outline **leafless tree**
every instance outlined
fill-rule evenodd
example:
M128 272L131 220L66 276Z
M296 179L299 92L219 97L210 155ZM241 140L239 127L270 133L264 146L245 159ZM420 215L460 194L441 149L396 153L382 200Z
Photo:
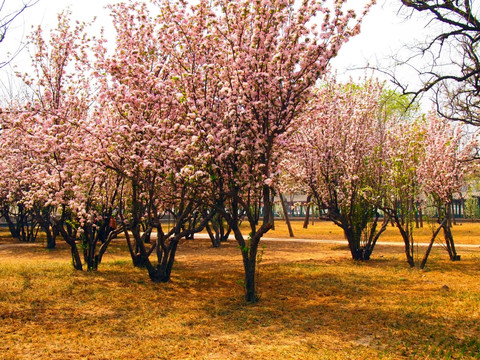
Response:
M11 26L19 16L21 14L27 9L33 6L41 0L29 0L17 1L19 4L14 7L8 7L7 0L0 0L0 44L4 41L9 30ZM21 50L22 46L20 44L14 54L5 59L0 59L0 68L8 64L15 55Z
M409 85L393 76L395 83L402 89L403 93L414 95L413 100L427 92L434 92L437 110L440 114L448 119L462 121L480 127L480 60L478 52L478 46L480 39L480 21L477 15L480 9L480 1L476 0L401 0L402 10L407 11L409 16L419 14L424 17L426 25L434 31L434 35L422 44L417 46L412 56L407 59L396 59L398 64L413 67L417 72L422 85L412 89ZM418 66L417 59L421 59L424 66Z

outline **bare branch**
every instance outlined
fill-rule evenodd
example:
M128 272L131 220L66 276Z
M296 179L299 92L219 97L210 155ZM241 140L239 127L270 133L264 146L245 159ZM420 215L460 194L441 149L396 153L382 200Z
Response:
M478 44L480 40L480 22L476 15L476 10L472 8L472 0L455 1L451 0L401 0L403 9L412 9L411 16L416 12L425 15L426 24L442 25L431 39L426 39L425 43L420 45L415 49L411 49L411 56L403 60L396 59L396 66L413 67L422 83L423 84L414 89L410 89L408 83L397 78L394 70L382 70L404 94L412 95L412 102L416 100L421 94L433 92L438 113L446 118L457 121L462 121L473 125L480 126L480 60L478 54ZM418 64L419 59L423 61L425 65L422 69Z
M27 9L37 4L41 0L33 0L23 1L22 5L16 8L15 10L6 12L5 7L6 0L2 0L0 4L0 43L4 41L6 37L8 31L10 27L19 16ZM7 60L0 62L0 68L6 66L23 48L23 46L19 46L19 47L12 56Z

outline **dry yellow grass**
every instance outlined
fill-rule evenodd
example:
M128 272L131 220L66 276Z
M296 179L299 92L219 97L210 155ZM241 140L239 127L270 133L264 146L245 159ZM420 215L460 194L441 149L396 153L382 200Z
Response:
M344 240L343 230L331 222L323 221L314 221L313 225L310 223L307 229L303 229L303 221L292 221L292 226L295 238L312 239L339 240ZM461 244L480 244L480 223L476 222L461 222L453 226L453 234L455 242ZM288 238L289 234L284 220L275 220L275 229L268 232L266 237ZM425 222L424 228L414 229L414 237L417 242L429 242L433 233L431 225ZM399 232L397 228L389 225L387 229L380 237L378 241L389 242L402 242ZM442 233L439 234L439 241L442 237ZM248 228L244 224L246 233Z
M268 243L259 270L259 290L262 300L256 305L245 305L241 286L242 272L240 253L235 243L231 241L214 250L206 240L194 240L181 243L174 269L172 282L168 284L152 284L144 270L132 267L122 240L113 243L97 273L78 272L71 269L67 247L60 243L58 249L46 252L41 245L0 247L0 359L258 359L471 359L480 358L480 249L461 249L462 262L450 262L442 249L435 249L425 271L408 269L401 247L379 246L374 252L374 260L361 263L352 262L345 246L307 243ZM2 236L0 244L8 241Z

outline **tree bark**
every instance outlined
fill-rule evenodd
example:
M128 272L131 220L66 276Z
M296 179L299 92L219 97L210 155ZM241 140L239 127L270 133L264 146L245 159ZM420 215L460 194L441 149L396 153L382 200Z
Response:
M255 255L250 254L250 256L244 254L250 252L248 251L244 252L243 260L245 273L245 298L248 303L254 303L258 301L258 298L256 292L256 283L255 285L256 277L256 251L249 251Z
M413 255L413 245L410 241L410 234L408 230L403 227L402 221L398 216L394 214L391 218L391 222L392 220L396 225L399 230L405 245L405 252L407 260L407 262L410 266L411 267L415 267L415 263ZM408 223L406 223L406 226L408 226Z
M3 208L3 210L2 214L4 218L7 223L10 233L13 238L20 239L20 231L17 223L16 225L12 220L10 215L10 211L9 207L5 205Z
M443 227L447 221L447 220L446 216L443 221L433 234L424 256L420 265L420 269L424 269L425 266L432 248L434 243L434 241L437 236L439 232Z
M308 195L307 198L307 206L306 211L305 218L303 226L303 228L307 229L308 228L310 213L310 207L311 207L310 203L312 195Z
M170 242L167 247L160 244L157 245L157 250L161 251L161 255L158 255L159 261L157 265L154 267L147 257L146 265L149 275L150 279L154 282L159 283L164 283L170 281L172 268L173 268L175 256L179 241L181 237L175 236ZM160 241L158 238L157 241ZM163 242L165 240L161 240Z
M76 240L74 234L69 234L69 233L65 228L62 222L61 224L57 224L60 233L64 239L65 241L70 247L72 259L72 264L75 270L83 270L82 262L78 248L76 244Z
M279 195L281 202L282 207L284 214L285 220L288 228L289 234L290 237L294 237L294 234L291 225L288 213L286 204L285 199L282 193L280 192L279 191Z

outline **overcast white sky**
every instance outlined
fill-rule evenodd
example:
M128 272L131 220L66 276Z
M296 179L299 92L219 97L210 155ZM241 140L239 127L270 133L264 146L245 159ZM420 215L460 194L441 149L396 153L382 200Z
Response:
M374 65L378 63L387 64L393 53L397 54L402 46L407 43L412 44L426 32L424 21L405 20L405 16L397 14L400 7L399 0L378 0L378 4L374 6L364 21L361 34L354 38L344 46L333 63L334 67L342 78L351 76L355 78L363 76L364 71L351 72L347 69L361 67L367 64ZM110 20L105 5L114 2L120 2L120 0L40 0L35 6L27 10L14 24L4 43L0 44L0 53L3 57L7 50L12 51L16 48L15 44L19 43L31 29L32 26L41 24L46 27L56 25L56 14L67 7L71 9L74 19L82 21L90 21L95 15L97 19L97 25L106 27L107 32L112 30L109 26ZM15 8L19 6L24 0L6 0L7 6ZM364 0L350 0L350 3L359 8L363 7ZM21 56L13 62L21 65L26 57ZM412 83L417 79L411 78Z

